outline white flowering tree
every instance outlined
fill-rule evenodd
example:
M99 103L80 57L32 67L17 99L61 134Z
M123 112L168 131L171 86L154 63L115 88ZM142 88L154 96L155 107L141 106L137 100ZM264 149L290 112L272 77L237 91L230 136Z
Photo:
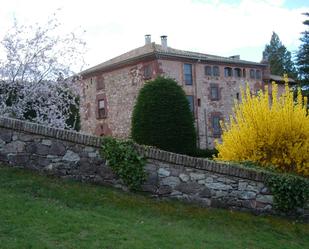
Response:
M19 25L16 20L13 26L6 34L1 43L1 51L3 55L0 59L0 115L10 117L27 120L54 127L69 129L78 128L79 118L78 106L79 98L79 89L74 81L75 77L72 68L79 70L84 64L83 55L85 48L85 43L74 33L64 35L60 35L59 23L54 15L44 26L35 25L31 26Z

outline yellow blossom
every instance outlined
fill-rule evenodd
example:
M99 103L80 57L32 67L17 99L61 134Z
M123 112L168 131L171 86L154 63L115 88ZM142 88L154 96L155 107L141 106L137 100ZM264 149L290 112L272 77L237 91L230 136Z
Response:
M264 166L272 165L280 171L291 172L295 172L304 176L309 176L309 117L307 111L307 99L302 96L300 89L294 102L293 93L289 89L287 76L285 74L285 91L282 95L278 97L278 87L273 81L271 90L266 87L264 91L260 91L257 96L252 96L248 84L245 90L241 90L242 99L242 103L236 103L234 109L234 114L229 123L222 124L223 130L222 139L222 143L217 142L216 147L219 152L216 160L235 161L250 161L259 163Z

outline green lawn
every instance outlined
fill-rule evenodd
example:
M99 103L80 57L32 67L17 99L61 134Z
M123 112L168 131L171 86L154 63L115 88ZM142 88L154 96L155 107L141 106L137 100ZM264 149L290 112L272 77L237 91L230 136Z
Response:
M185 204L175 201L157 201L144 196L126 193L110 188L85 184L40 176L28 171L0 167L0 248L6 249L13 248L104 248L108 249L119 248L153 248L190 249L205 248L209 249L214 248L219 249L246 248L251 249L274 248L278 249L309 248L309 225L297 223L275 217L260 217L249 214L216 209L207 209Z

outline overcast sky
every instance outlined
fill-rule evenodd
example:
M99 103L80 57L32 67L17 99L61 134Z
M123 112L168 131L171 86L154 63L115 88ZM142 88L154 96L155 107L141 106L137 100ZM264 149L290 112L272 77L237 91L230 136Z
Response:
M152 40L160 44L160 35L168 35L168 46L180 49L225 56L239 54L243 60L260 61L265 44L269 42L272 32L275 31L283 42L291 52L295 52L299 44L300 32L304 31L305 27L302 23L304 19L303 12L309 12L309 0L226 0L222 1L216 0L94 0L81 1L72 0L1 0L0 17L0 39L12 25L14 16L19 22L28 23L34 22L45 23L48 16L60 8L58 15L65 32L81 28L85 30L84 40L86 41L88 50L85 56L86 62L90 67L140 46L144 45L144 34L152 34Z

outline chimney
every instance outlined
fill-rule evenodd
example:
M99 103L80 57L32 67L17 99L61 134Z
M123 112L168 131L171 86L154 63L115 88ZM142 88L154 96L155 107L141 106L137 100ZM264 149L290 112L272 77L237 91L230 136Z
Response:
M161 44L163 49L166 50L167 50L167 36L166 35L162 35L161 38Z
M232 55L234 56L230 56L229 58L237 60L240 60L240 55Z
M151 44L151 35L150 34L146 34L145 37L145 45Z

